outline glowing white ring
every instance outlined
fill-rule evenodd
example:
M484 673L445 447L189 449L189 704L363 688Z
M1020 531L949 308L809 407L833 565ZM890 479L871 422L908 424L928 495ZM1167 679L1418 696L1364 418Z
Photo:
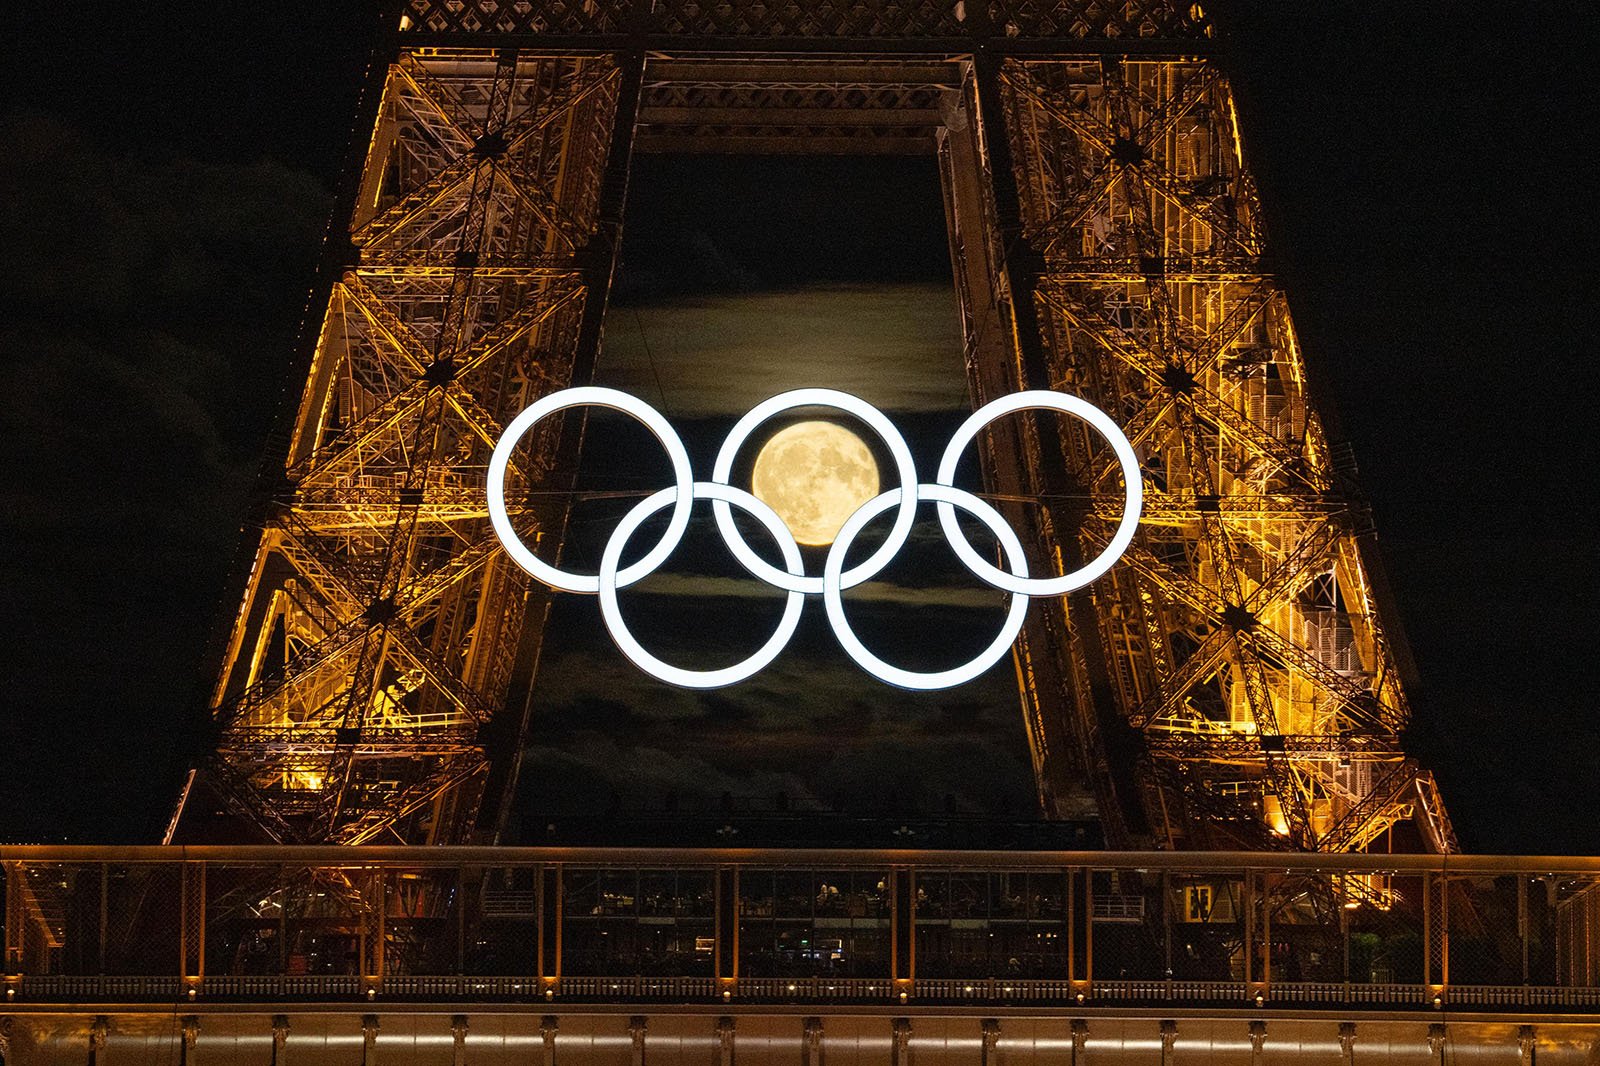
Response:
M639 668L659 680L687 688L706 689L722 687L742 681L763 669L786 647L797 628L805 596L794 589L787 592L784 612L772 637L750 657L730 667L705 671L690 670L670 665L645 650L628 629L622 617L617 597L620 558L629 538L649 516L681 498L676 487L669 487L645 499L622 518L603 553L598 577L600 606L604 621L619 649ZM694 482L689 499L707 498L725 505L734 504L757 518L776 540L792 575L803 573L803 560L793 535L777 513L753 495L727 485L708 482Z
M638 561L615 576L618 587L626 587L651 573L676 549L688 525L693 499L693 474L689 456L679 436L665 418L650 405L627 393L603 387L583 386L548 394L520 413L508 426L494 450L488 467L488 500L490 520L497 535L511 557L530 574L547 585L561 590L592 594L601 591L600 576L572 574L543 562L523 543L511 523L505 502L504 480L514 447L533 425L551 414L576 406L600 406L620 411L640 421L663 446L672 465L677 495L666 531L658 545Z
M782 393L757 405L735 424L719 451L713 469L712 482L727 485L738 450L758 426L777 415L796 408L818 406L836 409L860 419L880 437L891 453L903 489L918 484L914 460L902 435L889 419L874 406L850 394L831 389L807 388ZM733 556L754 576L778 588L814 595L824 593L823 578L788 574L769 564L749 548L735 525L727 504L719 500L712 503L718 527ZM916 496L908 494L904 498L888 538L868 559L842 574L842 588L850 588L870 579L885 567L907 542L915 519Z
M987 404L974 413L956 430L941 459L936 480L942 487L951 485L962 452L978 431L997 418L1020 411L1042 409L1055 410L1084 420L1110 443L1123 474L1125 486L1124 514L1107 547L1091 563L1058 577L1033 579L1004 572L980 556L969 544L956 523L953 507L944 501L937 504L942 530L961 561L986 583L1005 591L1032 597L1061 595L1085 586L1104 574L1124 552L1135 534L1142 507L1142 483L1135 454L1130 442L1111 418L1095 406L1075 396L1043 390L1031 390L1005 396Z
M1029 599L1025 594L1013 593L1005 623L996 639L973 659L953 669L931 672L915 672L893 666L870 652L854 633L845 614L840 580L843 562L852 540L873 517L890 507L903 502L904 490L897 488L881 494L862 506L845 522L830 548L823 568L824 602L829 622L840 645L865 671L888 683L912 690L932 690L952 687L973 680L996 663L1009 651L1025 620ZM974 495L947 485L916 485L916 499L935 501L942 507L959 507L981 520L997 536L1013 574L1025 580L1027 573L1026 558L1020 540L998 512Z

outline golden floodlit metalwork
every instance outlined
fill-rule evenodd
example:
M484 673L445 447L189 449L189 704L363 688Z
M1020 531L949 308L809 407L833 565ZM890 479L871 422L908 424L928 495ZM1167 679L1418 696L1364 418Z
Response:
M282 436L211 703L210 753L190 774L166 838L182 848L0 847L0 1058L9 1064L142 1061L676 1063L1031 1063L1447 1061L1459 1049L1488 1061L1588 1062L1600 1037L1600 860L1460 856L1433 778L1402 749L1413 675L1379 568L1370 516L1271 271L1234 101L1201 5L1160 0L401 0L388 13L357 128L368 149L346 187L300 353L306 388ZM598 350L635 153L930 153L941 173L973 408L1024 390L1063 390L1105 410L1137 451L1145 497L1137 534L1116 567L1092 585L1035 604L1013 654L1041 810L1052 820L1098 816L1110 851L915 849L909 827L892 850L501 847L498 840L523 745L537 730L537 665L548 600L499 547L487 513L486 468L508 420L540 398L588 381ZM1029 410L999 420L976 439L987 501L1019 536L1030 575L1061 574L1100 554L1118 529L1125 488L1110 450L1078 421ZM507 471L507 513L520 541L557 563L583 425L552 416L518 447Z
M1346 851L1456 848L1433 778L1402 750L1411 664L1395 628L1349 452L1321 411L1283 294L1264 265L1265 242L1233 97L1199 6L1159 2L698 3L693 0L412 0L389 29L364 110L372 140L314 303L305 382L214 692L215 748L192 778L172 839L204 839L216 823L274 843L460 843L494 839L528 723L547 600L499 550L485 513L484 470L505 421L538 397L587 380L599 346L634 152L935 153L941 170L974 407L1023 389L1062 389L1107 410L1139 450L1147 498L1139 532L1118 569L1032 613L1014 656L1041 807L1048 817L1099 816L1110 845ZM979 439L986 493L1023 537L1032 574L1059 573L1098 553L1115 527L1123 489L1109 452L1082 428L1037 412L995 424ZM582 425L554 418L520 450L510 476L525 541L559 546Z

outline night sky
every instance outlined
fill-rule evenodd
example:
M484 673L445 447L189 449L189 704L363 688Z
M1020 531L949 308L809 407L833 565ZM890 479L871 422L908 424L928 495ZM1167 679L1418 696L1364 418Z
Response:
M369 4L218 5L176 0L96 28L61 27L58 6L24 2L8 19L14 89L0 105L0 347L8 373L0 401L0 622L0 840L152 841L168 813L188 751L185 729L205 703L207 645L234 605L219 600L271 418L303 385L287 376L291 347L349 136L371 26ZM1225 7L1248 150L1263 192L1278 269L1309 356L1324 370L1356 454L1423 681L1410 748L1437 770L1458 831L1471 851L1599 851L1600 728L1593 709L1596 578L1592 387L1581 387L1596 300L1591 57L1579 54L1585 5L1535 5L1494 21L1445 5L1232 3ZM930 371L854 383L936 454L962 387L937 188L928 162L809 162L787 173L760 162L717 164L656 158L637 167L621 288L599 374L661 403L703 455L755 394L809 381L746 380L720 411L681 384L719 359L714 342L805 345L863 343ZM825 633L805 632L760 692L667 705L596 669L608 646L588 601L560 605L546 680L552 707L530 763L585 803L610 802L619 765L661 767L628 798L650 803L686 782L851 808L899 797L985 812L1026 800L1026 754L1005 669L968 689L922 702L852 681ZM965 612L932 556L920 601L887 595L863 613ZM639 596L641 630L671 644L672 627L651 628L660 604L696 606L670 588ZM784 684L824 687L807 716L785 713Z

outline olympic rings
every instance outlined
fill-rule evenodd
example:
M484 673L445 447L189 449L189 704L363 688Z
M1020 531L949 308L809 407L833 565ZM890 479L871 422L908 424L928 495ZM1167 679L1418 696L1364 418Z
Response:
M831 627L845 652L866 671L886 683L920 691L947 688L972 680L1004 656L1023 626L1030 597L1060 595L1082 587L1104 574L1131 543L1143 504L1137 457L1125 435L1105 413L1078 397L1044 390L1023 391L986 404L959 426L942 456L934 484L919 483L910 449L892 422L871 404L837 390L811 388L782 393L756 406L736 423L718 452L710 482L695 482L686 448L665 418L641 399L609 388L579 387L551 393L517 415L495 448L488 469L488 506L492 526L514 562L543 583L560 590L599 594L603 619L619 649L639 668L659 680L690 688L716 688L747 679L772 662L794 636L806 595L821 595ZM1055 578L1030 578L1022 542L997 511L975 495L952 486L962 452L982 428L1005 414L1040 409L1057 411L1083 420L1110 443L1125 482L1123 516L1108 546L1090 564ZM612 408L639 420L663 445L673 469L674 484L648 497L625 514L603 552L598 575L567 573L538 559L516 534L505 503L505 480L516 443L541 419L568 408L588 405ZM732 667L690 671L667 663L643 649L622 618L617 591L651 574L681 544L696 499L712 500L717 525L731 553L751 575L786 592L785 608L775 632L758 651ZM1012 597L999 635L971 661L947 670L920 673L892 666L869 651L853 632L845 613L842 592L876 576L906 544L921 501L937 504L941 528L958 558L984 582ZM893 458L901 484L865 502L848 518L828 550L821 576L807 577L798 543L780 517L762 501L728 483L738 451L758 426L783 412L806 406L826 406L854 416L879 435ZM782 570L756 555L733 522L731 506L751 514L777 541L784 565ZM897 514L887 539L866 561L845 569L849 546L869 522L893 507ZM625 545L647 519L669 506L672 510L663 538L637 563L620 566ZM1000 543L1006 571L980 557L955 520L955 509L966 511L988 527Z
M677 487L669 487L646 499L623 517L603 552L598 578L602 616L616 644L631 661L659 679L687 688L714 688L733 684L752 676L771 662L788 643L797 628L805 597L800 591L788 590L784 612L776 631L763 647L739 664L721 670L695 671L675 667L653 656L640 645L624 624L617 599L619 557L629 538L649 516L678 500ZM709 498L721 505L734 504L756 517L778 542L790 574L803 575L803 562L797 542L778 514L751 494L725 484L698 481L693 484L692 498Z
M996 639L979 655L961 666L944 671L925 673L908 671L886 663L865 648L850 627L844 611L841 577L842 564L851 543L868 521L911 494L917 499L937 501L942 509L958 506L981 520L998 538L1013 574L1022 579L1027 579L1027 563L1020 540L998 512L974 495L945 485L919 484L913 494L896 487L864 504L846 520L827 553L824 570L824 603L829 621L843 649L867 672L891 684L914 690L932 690L953 687L976 678L1007 653L1025 621L1029 600L1026 594L1013 593L1005 624Z
M1025 410L1049 409L1076 416L1086 422L1111 444L1123 474L1126 489L1123 516L1109 544L1095 560L1077 570L1053 579L1029 579L1024 575L1007 574L986 561L973 549L956 524L952 503L940 501L938 507L941 526L955 553L967 567L988 584L1002 590L1029 596L1052 596L1066 594L1092 582L1108 570L1127 548L1136 530L1142 506L1142 484L1138 471L1138 460L1124 433L1102 410L1075 396L1043 390L1031 390L1000 397L977 410L956 430L940 462L936 479L939 485L951 486L961 453L976 433L1000 416Z
M551 414L576 406L603 406L631 415L645 425L665 448L673 468L677 494L668 527L661 540L645 557L616 575L620 587L634 583L655 570L677 546L688 526L693 497L693 476L689 457L680 437L663 416L644 401L618 390L588 386L561 390L540 399L513 419L492 454L488 470L488 501L491 524L504 547L518 565L540 581L560 590L593 594L600 591L600 576L574 575L542 562L527 548L511 524L504 499L504 480L511 456L518 441L534 424Z

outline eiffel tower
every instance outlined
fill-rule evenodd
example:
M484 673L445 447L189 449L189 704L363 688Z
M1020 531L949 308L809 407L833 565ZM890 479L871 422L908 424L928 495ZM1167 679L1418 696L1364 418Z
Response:
M1456 843L1432 776L1402 750L1413 667L1397 630L1348 448L1332 434L1282 293L1265 267L1266 239L1216 35L1201 5L1167 0L410 0L389 13L357 125L372 134L330 236L299 365L307 382L291 426L272 443L272 489L212 696L212 753L190 774L168 840L245 838L282 843L464 843L497 837L529 729L548 597L504 556L486 518L485 466L505 423L538 396L587 380L599 352L633 156L654 151L757 153L931 153L939 162L973 405L1025 388L1053 388L1086 397L1122 424L1142 459L1147 504L1135 544L1104 580L1059 600L1036 602L1014 655L1041 812L1059 818L1087 790L1112 847L1453 851ZM1054 572L1100 550L1120 518L1121 478L1081 427L1025 416L995 426L981 444L985 490L1023 538L1034 574ZM529 502L516 517L546 558L558 551L583 425L553 418L522 455L511 477Z

